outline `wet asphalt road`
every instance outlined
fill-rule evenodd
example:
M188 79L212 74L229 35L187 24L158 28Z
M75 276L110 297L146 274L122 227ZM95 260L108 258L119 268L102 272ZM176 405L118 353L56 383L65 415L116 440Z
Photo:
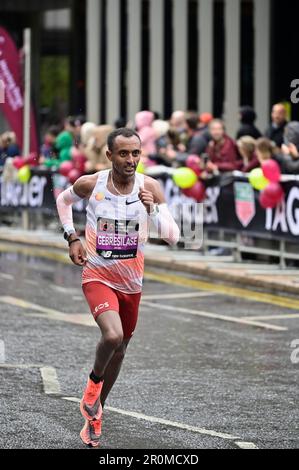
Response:
M145 279L143 295L145 303L141 305L138 327L128 350L121 374L108 400L108 408L104 414L101 449L194 449L237 448L241 445L262 448L299 448L298 377L299 365L291 362L291 342L299 337L299 317L261 320L268 324L286 327L280 331L188 313L188 310L225 315L238 319L248 316L269 316L299 314L296 310L219 293L215 284L215 293ZM80 398L93 361L96 342L99 338L99 330L93 325L80 285L80 269L47 260L7 253L0 256L0 448L84 448L78 435L83 423L76 400ZM55 369L60 392L53 395L46 395L40 369L46 366ZM145 419L130 415L131 412L142 413ZM21 305L20 299L31 303ZM152 422L152 418L158 418L158 422ZM75 401L66 401L65 396Z

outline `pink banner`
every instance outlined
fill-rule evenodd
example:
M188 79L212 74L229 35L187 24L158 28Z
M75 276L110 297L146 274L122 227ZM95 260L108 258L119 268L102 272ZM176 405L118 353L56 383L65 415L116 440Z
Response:
M6 30L0 27L0 86L1 90L0 95L2 99L0 99L0 107L7 121L11 128L11 130L15 132L17 138L17 142L21 150L23 145L23 117L24 101L22 80L19 53L14 42ZM35 118L32 108L31 110L30 141L30 151L38 154L38 143Z

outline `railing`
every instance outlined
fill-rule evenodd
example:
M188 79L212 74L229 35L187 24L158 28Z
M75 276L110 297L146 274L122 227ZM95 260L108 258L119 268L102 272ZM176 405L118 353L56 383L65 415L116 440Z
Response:
M299 261L298 245L299 225L299 176L284 175L281 182L285 193L285 198L283 202L278 208L265 210L261 208L258 200L259 194L250 187L247 176L238 172L222 177L219 186L207 188L207 194L198 222L204 225L204 236L202 241L197 239L187 239L182 232L182 241L186 249L200 250L206 254L211 247L221 247L231 250L235 260L240 262L243 254L252 254L258 257L277 258L282 269L290 260ZM3 183L0 173L0 218L1 224L5 223L35 229L39 226L45 226L59 230L54 193L66 187L67 180L60 176L47 170L33 169L31 179L26 186L19 183ZM172 210L182 204L192 206L196 205L195 201L183 195L180 190L174 183L171 176L173 170L165 167L155 167L151 172L151 176L159 180L163 186L166 199L169 206ZM85 212L83 204L74 207L74 218L77 226L83 230L85 225Z

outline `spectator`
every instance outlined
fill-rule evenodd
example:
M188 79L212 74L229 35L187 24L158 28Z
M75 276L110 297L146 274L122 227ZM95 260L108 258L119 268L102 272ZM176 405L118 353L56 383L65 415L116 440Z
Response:
M237 132L236 138L239 139L245 136L250 136L255 139L262 137L262 135L260 131L255 127L254 123L257 117L255 112L253 108L249 106L243 106L240 110L240 121L241 125L238 131Z
M237 142L238 151L241 156L243 160L243 165L240 169L243 173L248 173L255 168L259 167L260 165L255 151L256 147L256 140L250 136L245 136L240 138Z
M137 113L135 117L135 121L136 129L141 139L144 156L147 157L152 154L156 154L157 149L156 148L156 137L157 137L155 129L152 126L154 119L154 114L150 111L142 111Z
M285 156L289 156L293 158L293 159L297 159L299 156L299 122L293 121L289 123L288 123L286 127L285 126L284 139L284 143L282 146L282 151Z
M113 127L108 125L102 125L94 128L93 132L86 145L85 150L85 154L87 158L86 168L86 172L91 173L105 169L111 168L111 162L106 158L107 142L107 138L109 134L113 131Z
M200 156L205 150L210 140L210 136L208 130L200 130L198 127L198 117L196 113L189 113L186 117L186 131L188 139L186 146L187 153L190 155L196 155Z
M40 152L42 160L44 158L52 158L56 153L55 143L56 139L60 132L60 128L57 126L52 125L47 131L44 137L44 141L41 147L41 148Z
M170 121L170 127L174 129L180 134L184 133L185 131L185 127L186 113L183 111L174 111L171 116Z
M127 126L127 121L125 117L120 117L114 121L114 125L115 129L123 128Z
M287 112L285 106L281 103L280 103L273 106L272 111L271 118L272 116L272 121L269 128L266 131L264 136L274 142L277 147L280 148L284 142L284 130L287 124Z
M80 133L80 140L81 144L83 147L87 145L89 140L93 137L93 134L97 126L94 123L90 122L86 122L82 125Z
M0 166L3 166L7 158L12 157L14 157L20 154L20 150L17 144L16 140L16 136L14 132L6 131L8 132L3 133L0 138Z
M201 131L207 131L209 126L210 122L214 119L212 114L210 113L201 113L199 117L199 124L198 129Z
M237 146L234 140L229 137L226 133L224 124L222 120L218 119L214 119L209 126L209 131L211 139L207 147L206 152L208 155L211 162L217 166L220 172L225 172L237 170L242 167L242 161L239 156Z
M275 160L279 164L282 174L299 174L299 159L294 159L288 155L286 156L281 153L278 153L274 143L266 138L261 138L257 140L256 147L256 151L257 157L261 165L265 161L271 158Z
M157 163L159 163L168 166L177 166L176 163L183 159L181 163L185 163L187 156L185 152L185 146L181 142L180 135L176 129L169 128L165 136L160 138L157 142L158 152L158 156Z

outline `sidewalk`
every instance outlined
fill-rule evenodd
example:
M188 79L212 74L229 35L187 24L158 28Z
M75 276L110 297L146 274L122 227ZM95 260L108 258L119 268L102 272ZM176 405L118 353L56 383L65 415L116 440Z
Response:
M145 252L145 261L146 267L161 268L174 272L178 272L190 274L203 278L219 282L227 283L253 289L262 289L274 294L285 294L299 295L299 269L293 269L281 270L279 266L273 265L250 262L235 263L232 257L228 256L203 256L194 251L171 249L166 246L147 244ZM16 229L4 228L0 228L0 243L17 244L39 248L54 250L66 255L67 253L67 245L61 234L50 231L27 231Z

